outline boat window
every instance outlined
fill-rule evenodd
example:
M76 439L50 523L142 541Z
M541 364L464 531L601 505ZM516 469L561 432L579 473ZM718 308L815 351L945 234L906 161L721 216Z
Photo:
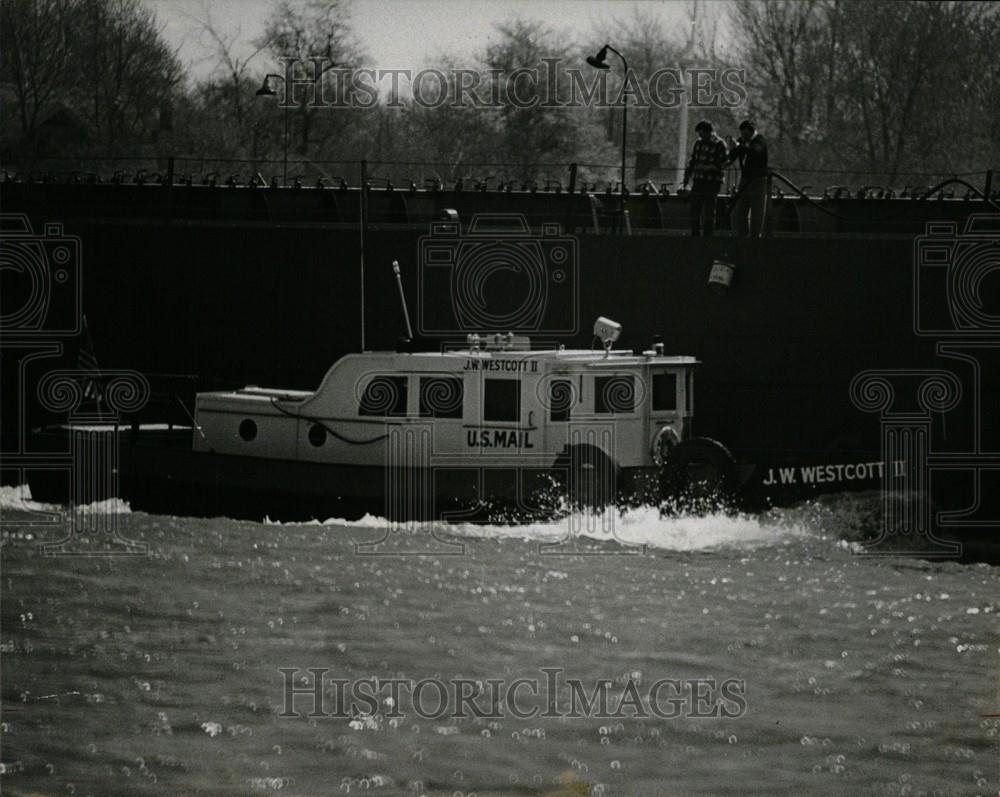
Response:
M520 381L513 379L488 379L484 379L483 421L501 421L520 422Z
M462 418L463 412L463 400L464 396L463 381L461 377L420 377L419 414L422 417L449 418Z
M377 376L368 383L361 398L359 409L359 415L380 417L389 416L402 416L406 414L407 400L407 376Z
M595 377L595 413L601 414L622 413L633 413L635 409L635 378L629 375Z
M670 372L653 373L652 382L652 408L653 412L666 411L675 411L677 407L677 374Z
M550 421L557 422L569 421L571 409L574 403L575 393L573 382L568 379L555 379L550 382L548 388L548 398L550 414Z

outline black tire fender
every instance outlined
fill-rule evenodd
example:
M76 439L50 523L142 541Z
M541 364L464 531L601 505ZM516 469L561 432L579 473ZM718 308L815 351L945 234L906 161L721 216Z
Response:
M696 437L682 442L672 448L668 459L664 467L666 484L672 493L690 492L688 493L730 495L735 488L737 471L735 459L729 450L721 443L708 437Z

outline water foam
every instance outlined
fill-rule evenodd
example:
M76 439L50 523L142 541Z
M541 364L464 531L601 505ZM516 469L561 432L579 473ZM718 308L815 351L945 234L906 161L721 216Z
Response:
M132 511L129 503L119 498L110 498L77 507L77 511L86 515L115 514L131 514Z
M0 509L5 510L9 510L32 511L44 508L44 505L34 502L31 495L30 488L27 484L14 486L4 485L0 486Z
M557 519L512 524L417 522L393 526L393 531L417 535L435 532L439 535L472 539L521 540L548 543L559 543L571 538L629 546L645 545L655 549L678 551L704 551L722 548L752 548L781 544L812 535L809 526L798 522L789 522L779 516L758 516L717 511L686 514L662 514L658 508L646 506L597 514L576 512ZM356 520L337 518L310 521L310 525L337 526L369 531L390 528L389 521L371 514ZM265 520L270 524L280 525L277 521Z
M33 501L29 485L23 484L15 486L0 486L0 510L32 512L39 511L49 511L59 508L58 505ZM127 502L119 498L110 498L76 507L76 511L85 515L118 514L131 514L131 507Z

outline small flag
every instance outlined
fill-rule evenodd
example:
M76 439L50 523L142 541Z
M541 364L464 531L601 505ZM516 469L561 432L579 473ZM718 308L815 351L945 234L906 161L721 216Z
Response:
M82 320L82 330L78 346L77 359L77 368L83 373L82 380L84 394L86 398L100 402L103 397L103 383L100 376L99 367L85 314Z

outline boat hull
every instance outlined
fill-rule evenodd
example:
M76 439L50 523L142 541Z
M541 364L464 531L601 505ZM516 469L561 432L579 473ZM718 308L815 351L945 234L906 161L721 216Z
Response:
M358 519L367 514L396 521L453 520L478 521L502 516L511 519L550 516L558 499L558 468L406 468L392 474L383 467L335 464L241 456L191 450L191 431L137 432L122 430L119 435L114 478L82 473L72 467L27 470L28 481L34 501L85 504L120 497L134 509L163 514L299 521L333 518ZM33 449L53 455L70 454L72 431L60 428L41 432L33 437ZM79 482L86 482L87 488L80 493Z
M669 467L613 467L602 476L589 464L575 474L567 457L557 457L548 465L400 467L392 471L382 466L328 463L233 455L192 449L192 431L188 428L150 431L111 427L84 432L92 448L96 437L104 436L103 446L115 446L112 474L84 473L73 461L73 428L61 426L36 432L32 438L32 450L67 461L65 465L26 470L33 498L40 502L85 504L119 497L136 509L167 514L224 515L236 518L298 520L337 517L353 519L369 514L396 519L454 519L472 517L467 510L479 504L514 517L549 515L567 500L593 504L593 485L582 485L585 478L609 480L614 497L611 502L624 506L714 501L720 507L755 511L844 490L870 491L879 489L883 464L859 452L832 463L816 464L817 453L801 452L799 458L735 463L734 467L710 461L697 462L682 475Z
M85 504L121 497L135 510L172 515L260 520L301 521L337 519L356 520L368 515L395 523L435 521L474 523L519 522L548 519L565 512L568 505L593 505L593 492L557 463L550 468L412 468L394 475L379 467L362 467L237 456L191 450L191 429L155 432L119 430L113 474L83 473L73 466L26 470L33 499L42 503ZM838 463L812 464L805 453L795 465L788 458L771 464L738 463L734 482L726 494L690 480L681 490L665 469L631 468L615 470L617 507L656 505L668 513L686 510L758 511L845 491L868 493L866 527L863 531L872 552L896 555L902 552L937 558L1000 562L1000 539L987 524L977 528L940 528L934 520L936 513L967 506L974 492L951 484L934 494L886 494L879 491L878 462L853 458ZM33 448L56 456L69 452L72 444L70 429L46 429L32 437ZM894 517L906 528L880 535L880 525ZM918 533L913 532L920 517L927 521Z

